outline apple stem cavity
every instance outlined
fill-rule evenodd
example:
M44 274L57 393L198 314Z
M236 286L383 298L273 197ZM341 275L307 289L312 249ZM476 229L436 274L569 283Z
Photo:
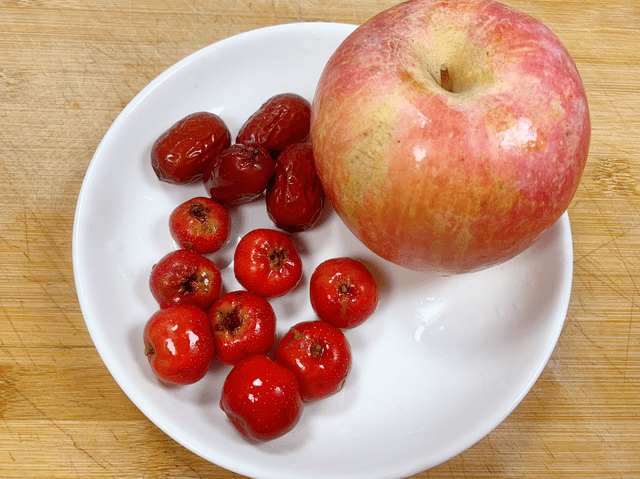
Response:
M449 92L453 92L450 75L448 67L446 65L442 65L440 68L440 86L445 90Z

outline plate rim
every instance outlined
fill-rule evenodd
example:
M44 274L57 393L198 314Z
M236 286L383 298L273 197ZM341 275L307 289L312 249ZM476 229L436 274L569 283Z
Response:
M265 34L276 33L284 29L300 29L307 33L309 28L341 28L346 32L355 29L357 25L329 22L301 22L267 26L236 34L200 48L172 65L163 71L138 92L120 112L108 128L95 151L86 170L78 196L74 215L72 241L72 257L75 286L83 318L95 347L110 375L136 407L157 427L179 444L201 457L222 467L243 474L253 474L258 472L255 465L250 465L243 470L238 469L238 464L232 461L226 461L222 456L211 460L211 455L196 446L185 441L170 430L143 404L130 394L122 382L111 359L103 354L95 340L96 326L91 322L87 322L85 311L89 309L88 296L81 282L82 274L78 256L81 249L80 238L83 207L89 193L88 179L92 178L106 146L112 139L118 127L130 113L136 109L155 88L175 73L208 53L211 49L222 48L234 42L242 41ZM430 469L458 455L474 445L502 423L521 402L534 386L547 364L556 346L565 323L570 301L573 272L573 246L571 228L568 212L564 212L557 223L561 229L562 248L564 265L560 274L563 290L560 294L561 298L567 298L562 307L562 320L557 322L549 338L547 351L543 354L544 360L533 369L531 379L496 423L467 440L464 444L455 443L450 449L442 451L440 455L441 460L424 470L417 459L414 464L396 468L393 472L413 474ZM270 476L261 474L260 477L282 477L277 475Z

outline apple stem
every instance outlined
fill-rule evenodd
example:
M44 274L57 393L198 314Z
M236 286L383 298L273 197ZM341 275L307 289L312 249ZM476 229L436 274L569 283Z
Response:
M452 88L450 76L448 68L446 65L442 65L440 69L440 86L445 90L449 92L453 92Z

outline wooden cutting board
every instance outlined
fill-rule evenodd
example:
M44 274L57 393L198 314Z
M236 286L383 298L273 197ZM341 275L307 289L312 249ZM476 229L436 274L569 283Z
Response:
M86 168L103 135L125 105L150 81L168 67L198 49L226 37L263 26L294 22L327 21L359 24L396 2L379 0L193 0L186 2L159 0L85 2L77 1L8 0L0 3L0 478L119 477L230 478L239 476L207 462L171 440L132 405L106 370L86 329L76 295L71 257L74 210ZM589 97L593 129L590 156L579 190L569 210L574 243L574 284L566 323L556 349L537 383L512 414L494 431L469 450L416 478L640 478L640 267L640 48L640 3L635 0L505 0L509 4L547 23L566 45L578 64Z

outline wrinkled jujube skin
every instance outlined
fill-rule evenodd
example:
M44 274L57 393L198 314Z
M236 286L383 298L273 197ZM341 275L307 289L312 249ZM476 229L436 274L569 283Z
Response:
M231 146L215 157L211 163L206 167L203 176L204 185L206 190L212 198L226 205L237 205L249 202L261 196L264 192L275 171L275 162L268 152L257 143L250 141L245 143L237 143Z
M284 93L273 96L262 105L241 127L236 139L237 144L249 141L256 142L265 148L271 155L275 157L290 144L306 140L310 133L311 105L303 96L292 93Z
M217 115L207 112L196 112L185 117L174 124L157 139L152 147L151 154L151 161L153 169L160 180L172 184L189 184L201 181L205 167L221 152L231 145L231 137L230 132L224 121Z
M316 171L312 147L308 142L291 144L279 155L276 165L274 179L266 191L266 204L268 216L272 220L276 227L291 233L299 232L312 228L320 218L322 213L325 199L325 194Z

